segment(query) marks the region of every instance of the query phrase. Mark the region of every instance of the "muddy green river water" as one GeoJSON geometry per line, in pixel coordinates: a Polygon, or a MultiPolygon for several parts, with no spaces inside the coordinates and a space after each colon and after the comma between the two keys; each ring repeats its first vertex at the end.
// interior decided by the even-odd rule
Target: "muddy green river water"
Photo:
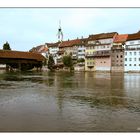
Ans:
{"type": "Polygon", "coordinates": [[[126,132],[140,131],[140,74],[132,73],[127,73],[123,74],[119,73],[104,73],[82,72],[35,72],[17,73],[19,72],[10,73],[2,72],[1,70],[0,75],[0,131],[16,131],[16,132],[20,131],[24,132],[25,131],[38,132],[42,131],[49,132],[98,132],[106,131],[109,132],[128,131],[126,132]]]}

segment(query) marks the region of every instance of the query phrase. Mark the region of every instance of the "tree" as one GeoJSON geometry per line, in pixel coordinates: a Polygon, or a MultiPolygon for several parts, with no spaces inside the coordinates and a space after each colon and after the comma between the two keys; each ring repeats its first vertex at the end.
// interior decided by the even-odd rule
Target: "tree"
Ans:
{"type": "Polygon", "coordinates": [[[49,55],[48,62],[48,70],[49,68],[51,72],[52,71],[54,70],[54,64],[55,66],[54,60],[52,55],[49,55]]]}
{"type": "Polygon", "coordinates": [[[3,50],[11,50],[10,46],[8,42],[6,42],[3,46],[3,50]]]}
{"type": "Polygon", "coordinates": [[[64,56],[62,60],[64,65],[65,66],[70,68],[71,71],[73,68],[73,61],[71,55],[67,55],[65,56],[64,56]]]}

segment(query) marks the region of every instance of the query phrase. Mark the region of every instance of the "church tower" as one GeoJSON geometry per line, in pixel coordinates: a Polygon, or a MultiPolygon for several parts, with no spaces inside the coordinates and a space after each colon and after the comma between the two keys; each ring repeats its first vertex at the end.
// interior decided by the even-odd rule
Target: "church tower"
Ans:
{"type": "Polygon", "coordinates": [[[63,34],[61,26],[61,21],[59,21],[59,26],[57,36],[58,37],[58,41],[62,42],[63,40],[63,34]]]}

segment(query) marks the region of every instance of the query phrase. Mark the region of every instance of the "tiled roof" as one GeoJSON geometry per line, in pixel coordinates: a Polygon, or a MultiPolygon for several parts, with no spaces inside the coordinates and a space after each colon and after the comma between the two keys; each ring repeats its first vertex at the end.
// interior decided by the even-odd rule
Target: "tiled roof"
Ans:
{"type": "Polygon", "coordinates": [[[32,52],[28,52],[14,51],[4,50],[0,50],[0,58],[7,58],[11,59],[9,58],[18,59],[28,59],[32,60],[43,61],[45,59],[44,56],[40,55],[42,54],[32,52]]]}
{"type": "Polygon", "coordinates": [[[45,53],[49,50],[48,49],[45,45],[40,45],[36,47],[34,47],[30,50],[28,51],[31,52],[44,53],[45,53]]]}
{"type": "Polygon", "coordinates": [[[126,41],[128,36],[128,34],[120,34],[122,35],[117,35],[114,40],[113,42],[116,43],[122,43],[126,41]]]}
{"type": "Polygon", "coordinates": [[[140,39],[140,30],[139,32],[132,34],[128,34],[128,36],[127,41],[131,40],[135,40],[140,39]]]}
{"type": "Polygon", "coordinates": [[[46,47],[59,47],[57,46],[61,43],[59,42],[55,42],[57,43],[44,43],[48,46],[46,47]]]}
{"type": "Polygon", "coordinates": [[[36,47],[34,47],[30,50],[28,51],[33,52],[37,52],[41,49],[40,48],[44,47],[44,45],[40,45],[36,47]]]}
{"type": "Polygon", "coordinates": [[[89,35],[89,39],[88,37],[89,40],[94,40],[103,39],[112,38],[117,34],[119,33],[115,32],[112,32],[110,33],[105,33],[97,34],[89,35]]]}
{"type": "Polygon", "coordinates": [[[41,47],[38,51],[38,53],[44,53],[48,52],[48,48],[44,46],[45,47],[41,47]]]}
{"type": "Polygon", "coordinates": [[[59,46],[60,47],[71,47],[75,45],[80,45],[85,43],[86,39],[76,39],[74,40],[62,41],[59,46]]]}

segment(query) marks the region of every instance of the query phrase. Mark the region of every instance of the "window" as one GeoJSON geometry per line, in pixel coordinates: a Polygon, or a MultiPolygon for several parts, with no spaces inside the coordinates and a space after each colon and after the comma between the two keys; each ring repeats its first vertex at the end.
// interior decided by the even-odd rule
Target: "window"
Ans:
{"type": "Polygon", "coordinates": [[[127,61],[127,58],[125,58],[125,61],[127,61]]]}
{"type": "Polygon", "coordinates": [[[118,54],[117,57],[118,59],[118,54]]]}
{"type": "Polygon", "coordinates": [[[139,60],[140,62],[140,57],[139,60]]]}
{"type": "Polygon", "coordinates": [[[127,64],[124,65],[127,66],[127,64]]]}
{"type": "Polygon", "coordinates": [[[134,61],[136,61],[136,58],[134,58],[134,61]]]}
{"type": "Polygon", "coordinates": [[[132,55],[132,52],[129,52],[130,55],[132,55]]]}
{"type": "Polygon", "coordinates": [[[131,66],[131,64],[128,65],[131,66]]]}
{"type": "Polygon", "coordinates": [[[129,61],[132,61],[132,58],[129,58],[129,61]]]}
{"type": "Polygon", "coordinates": [[[139,65],[140,67],[140,64],[139,65]]]}
{"type": "Polygon", "coordinates": [[[136,52],[134,52],[134,55],[136,55],[136,52]]]}
{"type": "Polygon", "coordinates": [[[130,45],[134,44],[134,42],[130,42],[130,45]]]}
{"type": "Polygon", "coordinates": [[[120,57],[123,58],[122,54],[120,57]]]}
{"type": "Polygon", "coordinates": [[[104,63],[106,63],[105,60],[104,63]]]}
{"type": "Polygon", "coordinates": [[[136,66],[136,64],[133,65],[136,66]]]}
{"type": "Polygon", "coordinates": [[[127,55],[127,52],[125,52],[125,55],[127,55]]]}

